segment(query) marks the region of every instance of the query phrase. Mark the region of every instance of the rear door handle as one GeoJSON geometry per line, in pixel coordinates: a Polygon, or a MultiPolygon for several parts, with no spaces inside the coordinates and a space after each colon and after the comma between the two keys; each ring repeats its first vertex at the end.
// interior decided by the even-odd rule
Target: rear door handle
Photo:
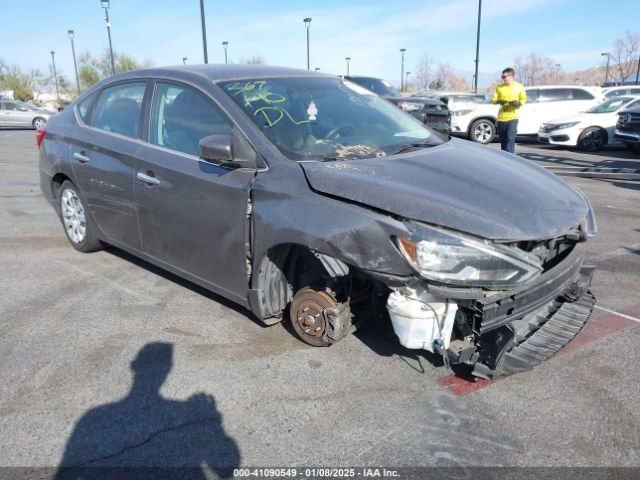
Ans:
{"type": "Polygon", "coordinates": [[[90,161],[89,157],[88,157],[83,153],[85,152],[74,152],[72,157],[82,163],[85,163],[90,161]]]}
{"type": "Polygon", "coordinates": [[[138,171],[136,174],[136,178],[144,183],[145,183],[149,185],[156,185],[161,183],[160,180],[153,176],[148,175],[142,172],[138,171]]]}

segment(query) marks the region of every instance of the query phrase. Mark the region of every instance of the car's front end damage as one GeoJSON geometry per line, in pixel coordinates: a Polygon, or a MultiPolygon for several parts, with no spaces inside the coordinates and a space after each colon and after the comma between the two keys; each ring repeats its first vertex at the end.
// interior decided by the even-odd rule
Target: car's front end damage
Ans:
{"type": "Polygon", "coordinates": [[[395,275],[361,268],[389,290],[387,309],[397,336],[404,347],[427,350],[443,356],[446,364],[464,364],[472,366],[474,375],[487,378],[529,369],[555,353],[570,341],[588,320],[595,300],[588,290],[593,269],[585,264],[586,242],[597,230],[591,205],[583,194],[556,176],[524,160],[462,141],[452,140],[445,145],[416,153],[410,157],[389,162],[364,160],[350,164],[303,164],[310,187],[316,191],[389,212],[402,222],[405,232],[388,236],[392,251],[388,257],[401,256],[414,273],[395,275]]]}
{"type": "Polygon", "coordinates": [[[591,218],[557,237],[539,241],[501,242],[480,241],[424,227],[416,229],[416,236],[430,240],[397,239],[398,249],[415,268],[419,276],[400,284],[388,283],[391,290],[387,307],[394,329],[401,343],[408,348],[421,348],[443,356],[447,364],[466,364],[472,366],[474,375],[486,378],[492,378],[530,369],[558,351],[576,335],[589,318],[595,301],[588,289],[594,268],[584,264],[586,239],[596,230],[591,218]]]}

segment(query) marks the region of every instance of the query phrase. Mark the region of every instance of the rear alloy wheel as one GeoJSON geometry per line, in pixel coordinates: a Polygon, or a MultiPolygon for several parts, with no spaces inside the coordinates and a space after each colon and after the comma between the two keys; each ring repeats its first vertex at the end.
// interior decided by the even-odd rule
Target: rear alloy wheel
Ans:
{"type": "Polygon", "coordinates": [[[487,144],[491,142],[494,138],[496,133],[496,128],[494,122],[488,119],[480,119],[473,122],[470,127],[469,134],[469,139],[475,142],[483,144],[487,144]]]}
{"type": "Polygon", "coordinates": [[[307,287],[299,290],[295,295],[292,300],[290,308],[290,318],[297,335],[305,342],[314,346],[329,346],[332,342],[328,341],[325,336],[328,327],[325,310],[336,307],[338,303],[330,294],[325,291],[320,291],[307,287]]]}
{"type": "Polygon", "coordinates": [[[60,218],[67,236],[73,247],[77,250],[83,252],[89,252],[101,249],[102,244],[96,235],[97,230],[83,204],[78,193],[77,188],[74,184],[67,180],[62,185],[59,192],[59,209],[60,218]]]}
{"type": "Polygon", "coordinates": [[[46,121],[45,119],[41,117],[38,117],[34,119],[32,123],[33,127],[37,130],[42,130],[46,125],[46,121]]]}
{"type": "Polygon", "coordinates": [[[582,149],[586,151],[593,152],[601,150],[606,143],[606,134],[601,128],[597,127],[589,127],[582,132],[579,138],[578,142],[578,146],[582,149]]]}

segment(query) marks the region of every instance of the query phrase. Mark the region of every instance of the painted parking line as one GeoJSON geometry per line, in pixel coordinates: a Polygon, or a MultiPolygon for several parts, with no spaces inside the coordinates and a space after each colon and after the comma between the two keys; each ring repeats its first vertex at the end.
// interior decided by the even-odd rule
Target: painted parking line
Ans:
{"type": "Polygon", "coordinates": [[[640,323],[640,318],[638,318],[628,315],[621,313],[602,307],[595,305],[595,308],[618,316],[626,319],[635,321],[640,323]]]}
{"type": "MultiPolygon", "coordinates": [[[[624,313],[614,311],[595,305],[596,309],[606,312],[606,314],[599,316],[588,321],[584,327],[572,341],[555,355],[561,355],[603,338],[611,334],[636,324],[640,322],[640,302],[624,310],[624,313]]],[[[437,384],[447,389],[451,393],[458,396],[468,394],[479,390],[489,386],[500,379],[493,381],[472,377],[467,378],[459,377],[455,375],[447,375],[437,379],[437,384]]]]}

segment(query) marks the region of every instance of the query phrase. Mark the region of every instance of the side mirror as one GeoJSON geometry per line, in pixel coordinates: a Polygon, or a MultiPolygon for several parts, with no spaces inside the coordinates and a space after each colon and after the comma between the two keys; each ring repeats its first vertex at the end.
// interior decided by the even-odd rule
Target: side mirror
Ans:
{"type": "Polygon", "coordinates": [[[20,107],[18,108],[22,111],[27,111],[29,110],[25,107],[20,107]]]}
{"type": "Polygon", "coordinates": [[[200,157],[204,160],[211,163],[222,165],[234,162],[233,161],[232,143],[232,134],[218,134],[205,137],[199,141],[200,157]]]}
{"type": "Polygon", "coordinates": [[[217,165],[233,168],[256,168],[258,159],[255,152],[241,134],[234,128],[232,133],[211,135],[203,138],[199,141],[200,153],[200,157],[207,162],[217,165]]]}

